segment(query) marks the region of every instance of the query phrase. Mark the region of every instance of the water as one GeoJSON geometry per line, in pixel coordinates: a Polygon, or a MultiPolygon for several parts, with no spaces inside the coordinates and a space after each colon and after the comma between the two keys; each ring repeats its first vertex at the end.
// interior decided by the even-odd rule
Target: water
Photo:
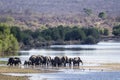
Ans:
{"type": "Polygon", "coordinates": [[[53,45],[49,47],[51,48],[37,49],[32,49],[28,51],[20,51],[21,55],[20,58],[22,58],[22,60],[26,60],[30,57],[28,56],[35,55],[41,55],[54,57],[55,56],[64,56],[73,57],[80,56],[83,61],[83,62],[92,63],[120,63],[120,42],[115,42],[112,41],[108,42],[101,42],[95,45],[53,45]]]}
{"type": "Polygon", "coordinates": [[[65,73],[61,72],[59,73],[44,73],[40,74],[42,73],[30,74],[18,74],[14,73],[16,74],[12,73],[6,74],[6,75],[21,76],[32,76],[28,78],[31,80],[120,80],[120,72],[78,72],[74,73],[76,72],[72,73],[71,72],[69,73],[65,73]]]}
{"type": "MultiPolygon", "coordinates": [[[[53,45],[49,47],[51,48],[36,49],[32,49],[27,51],[21,50],[20,53],[21,55],[17,57],[20,57],[22,61],[22,63],[26,60],[28,60],[31,55],[41,55],[54,57],[55,56],[63,56],[65,55],[69,57],[73,57],[80,56],[84,63],[84,66],[96,66],[100,64],[101,63],[120,63],[120,42],[116,42],[111,41],[107,42],[101,42],[95,45],[53,45]]],[[[60,69],[58,70],[63,72],[51,73],[45,73],[27,74],[21,74],[11,73],[6,75],[21,76],[32,76],[28,78],[31,80],[120,80],[120,72],[118,71],[113,72],[97,71],[91,71],[87,70],[83,71],[80,69],[73,69],[66,68],[68,69],[60,69]]],[[[9,58],[0,58],[0,60],[5,61],[9,58]]]]}

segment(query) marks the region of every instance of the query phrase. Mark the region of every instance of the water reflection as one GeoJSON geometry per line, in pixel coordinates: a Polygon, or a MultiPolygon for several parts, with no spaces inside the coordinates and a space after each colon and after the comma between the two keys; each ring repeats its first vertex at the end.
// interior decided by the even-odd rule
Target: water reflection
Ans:
{"type": "Polygon", "coordinates": [[[19,57],[26,59],[28,59],[29,56],[34,55],[41,55],[54,57],[55,56],[63,56],[65,55],[69,57],[73,57],[80,56],[83,61],[86,62],[91,62],[104,63],[108,62],[113,63],[120,63],[120,43],[118,42],[101,42],[95,45],[53,45],[48,48],[42,49],[32,49],[28,51],[19,51],[21,52],[21,56],[19,57]],[[26,57],[28,58],[25,58],[26,57]]]}
{"type": "MultiPolygon", "coordinates": [[[[28,60],[31,55],[41,55],[54,57],[55,56],[63,56],[65,55],[69,57],[73,57],[80,56],[81,58],[84,62],[89,62],[87,63],[91,62],[104,63],[120,63],[120,42],[101,42],[95,45],[53,45],[48,48],[38,49],[33,49],[26,51],[23,50],[19,52],[21,55],[17,57],[20,57],[22,61],[28,60]]],[[[8,59],[9,58],[0,58],[1,61],[4,61],[8,59]]]]}

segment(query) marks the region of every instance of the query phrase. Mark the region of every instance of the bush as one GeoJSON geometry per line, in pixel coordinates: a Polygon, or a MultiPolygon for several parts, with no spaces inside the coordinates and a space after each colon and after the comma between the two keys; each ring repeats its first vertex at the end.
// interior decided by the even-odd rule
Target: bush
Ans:
{"type": "Polygon", "coordinates": [[[120,36],[120,25],[115,26],[113,28],[113,32],[112,33],[116,36],[120,36]]]}
{"type": "Polygon", "coordinates": [[[96,44],[98,42],[97,39],[96,39],[92,36],[88,36],[83,43],[86,44],[96,44]]]}

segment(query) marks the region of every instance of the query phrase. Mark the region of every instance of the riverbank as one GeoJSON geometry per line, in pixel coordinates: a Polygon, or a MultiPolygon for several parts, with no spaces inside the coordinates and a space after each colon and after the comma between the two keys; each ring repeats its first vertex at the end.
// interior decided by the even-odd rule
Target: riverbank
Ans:
{"type": "Polygon", "coordinates": [[[8,66],[0,66],[0,80],[29,80],[28,77],[29,76],[16,76],[4,75],[5,73],[19,73],[23,74],[24,72],[24,74],[37,73],[51,73],[56,71],[44,70],[37,69],[27,68],[21,68],[17,66],[18,67],[14,67],[10,66],[12,67],[8,66]],[[4,74],[3,74],[3,73],[4,73],[4,74]]]}
{"type": "Polygon", "coordinates": [[[22,76],[13,76],[0,74],[0,80],[28,80],[28,77],[24,76],[20,77],[22,76]]]}

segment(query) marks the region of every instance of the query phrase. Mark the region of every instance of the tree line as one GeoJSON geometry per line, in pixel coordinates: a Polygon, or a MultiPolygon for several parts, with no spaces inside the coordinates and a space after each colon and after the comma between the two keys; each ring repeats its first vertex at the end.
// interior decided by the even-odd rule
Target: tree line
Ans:
{"type": "Polygon", "coordinates": [[[50,28],[43,30],[38,29],[34,31],[28,30],[22,30],[18,27],[14,26],[15,27],[11,27],[11,33],[17,38],[18,42],[23,44],[24,45],[29,45],[29,47],[31,46],[38,47],[49,43],[50,42],[56,42],[53,44],[57,43],[62,44],[68,41],[74,42],[72,41],[78,41],[79,44],[94,44],[98,42],[101,35],[108,35],[108,31],[106,29],[102,30],[99,29],[94,27],[80,28],[78,26],[72,27],[67,26],[67,27],[61,25],[56,27],[50,28]]]}

